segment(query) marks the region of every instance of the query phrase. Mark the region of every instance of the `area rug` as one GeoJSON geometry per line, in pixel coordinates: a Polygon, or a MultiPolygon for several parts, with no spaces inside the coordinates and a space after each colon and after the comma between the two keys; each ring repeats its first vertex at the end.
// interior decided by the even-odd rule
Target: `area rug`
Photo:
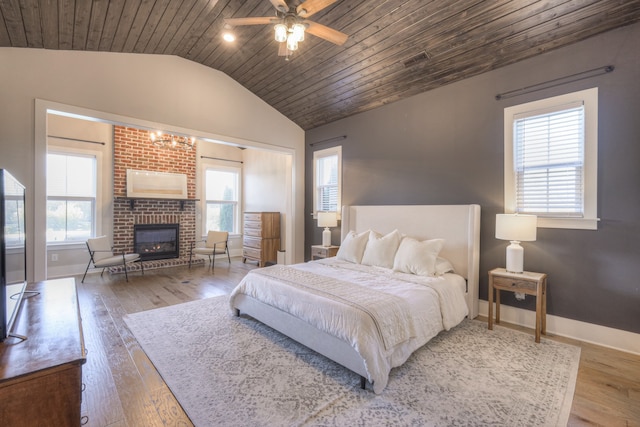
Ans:
{"type": "Polygon", "coordinates": [[[531,335],[497,326],[489,332],[485,322],[467,320],[448,332],[443,332],[413,354],[403,366],[392,370],[388,385],[381,395],[360,388],[359,376],[273,330],[248,317],[234,317],[229,309],[227,296],[222,296],[128,315],[124,319],[134,335],[192,421],[197,426],[297,426],[301,425],[336,426],[547,426],[566,425],[570,412],[580,355],[579,348],[544,339],[537,345],[531,335]]]}

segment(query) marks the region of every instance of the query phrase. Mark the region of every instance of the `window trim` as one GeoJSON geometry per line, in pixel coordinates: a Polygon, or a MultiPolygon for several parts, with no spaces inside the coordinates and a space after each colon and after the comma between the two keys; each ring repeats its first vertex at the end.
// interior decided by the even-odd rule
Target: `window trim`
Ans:
{"type": "MultiPolygon", "coordinates": [[[[242,187],[243,169],[240,167],[221,165],[215,162],[204,162],[203,160],[201,168],[202,172],[201,207],[201,225],[203,232],[203,239],[206,235],[207,231],[207,205],[209,201],[206,197],[206,188],[207,180],[206,176],[208,170],[228,172],[233,172],[237,174],[238,180],[238,192],[237,196],[234,223],[235,231],[229,234],[232,235],[239,235],[242,233],[241,229],[242,223],[241,218],[242,210],[241,206],[242,196],[242,187]]],[[[212,202],[229,202],[227,201],[220,201],[212,200],[212,202]]]]}
{"type": "Polygon", "coordinates": [[[342,146],[337,146],[319,150],[313,152],[313,210],[312,215],[314,219],[317,219],[318,207],[318,194],[317,187],[318,189],[317,176],[317,164],[319,159],[336,155],[338,160],[337,189],[337,211],[336,213],[339,220],[341,217],[341,211],[342,205],[341,201],[342,189],[342,146]]]}
{"type": "MultiPolygon", "coordinates": [[[[102,180],[104,179],[102,175],[103,171],[103,155],[102,151],[83,148],[74,148],[49,142],[45,157],[45,166],[47,161],[46,156],[49,154],[71,155],[89,157],[93,157],[95,162],[96,186],[95,198],[93,208],[94,223],[91,237],[102,236],[102,223],[103,219],[101,207],[105,201],[103,201],[102,180]]],[[[45,234],[45,243],[47,247],[76,246],[81,247],[85,247],[85,241],[56,241],[48,242],[45,234]]],[[[45,189],[45,203],[50,199],[45,189]]],[[[85,198],[73,197],[64,200],[83,199],[85,198]]],[[[46,223],[47,217],[45,211],[45,233],[46,231],[46,223]]],[[[45,170],[45,183],[47,178],[47,174],[45,170]]],[[[58,196],[51,196],[55,198],[58,196]]]]}
{"type": "Polygon", "coordinates": [[[506,213],[514,213],[516,209],[516,191],[515,184],[516,178],[514,158],[514,122],[517,115],[537,110],[542,110],[578,102],[582,102],[584,106],[584,173],[583,177],[584,189],[584,214],[582,218],[539,216],[537,226],[543,228],[559,228],[597,230],[597,162],[598,138],[598,87],[513,106],[504,108],[504,208],[506,213]]]}

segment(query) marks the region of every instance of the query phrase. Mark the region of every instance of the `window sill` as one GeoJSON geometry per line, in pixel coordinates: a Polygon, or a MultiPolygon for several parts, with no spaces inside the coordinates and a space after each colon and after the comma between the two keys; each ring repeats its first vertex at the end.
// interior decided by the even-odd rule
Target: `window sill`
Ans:
{"type": "Polygon", "coordinates": [[[599,218],[547,218],[538,216],[537,223],[537,227],[542,228],[551,228],[574,229],[593,230],[597,230],[599,218]]]}
{"type": "Polygon", "coordinates": [[[87,250],[86,241],[80,241],[78,242],[69,242],[51,243],[47,243],[47,250],[73,250],[82,249],[87,250]]]}

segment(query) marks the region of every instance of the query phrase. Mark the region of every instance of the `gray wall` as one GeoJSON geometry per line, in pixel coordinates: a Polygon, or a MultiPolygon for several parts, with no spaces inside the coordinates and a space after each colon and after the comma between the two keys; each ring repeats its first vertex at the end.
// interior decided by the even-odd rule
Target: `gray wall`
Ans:
{"type": "MultiPolygon", "coordinates": [[[[506,241],[495,240],[495,214],[503,212],[503,109],[509,106],[592,87],[599,87],[598,214],[601,220],[597,231],[538,228],[537,242],[525,242],[525,270],[549,273],[548,314],[638,333],[640,329],[640,190],[640,50],[636,47],[640,36],[640,23],[631,26],[609,32],[561,49],[308,131],[305,136],[307,144],[345,135],[345,140],[307,145],[306,159],[305,238],[307,260],[310,245],[321,243],[321,231],[310,217],[312,209],[312,151],[335,145],[343,146],[343,204],[480,204],[482,208],[480,299],[487,300],[487,271],[505,264],[506,241]],[[496,94],[607,65],[615,65],[615,72],[500,101],[495,100],[496,94]]],[[[502,301],[508,305],[535,310],[533,297],[519,303],[507,292],[502,301]]],[[[340,242],[339,227],[334,230],[333,242],[340,242]]]]}

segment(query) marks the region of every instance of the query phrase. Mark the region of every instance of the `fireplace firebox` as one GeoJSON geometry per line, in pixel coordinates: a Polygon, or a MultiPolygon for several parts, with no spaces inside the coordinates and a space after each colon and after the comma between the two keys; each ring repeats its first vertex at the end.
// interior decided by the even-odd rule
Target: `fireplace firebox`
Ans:
{"type": "Polygon", "coordinates": [[[142,260],[153,260],[175,258],[179,258],[179,224],[134,224],[134,252],[139,254],[142,260]]]}

